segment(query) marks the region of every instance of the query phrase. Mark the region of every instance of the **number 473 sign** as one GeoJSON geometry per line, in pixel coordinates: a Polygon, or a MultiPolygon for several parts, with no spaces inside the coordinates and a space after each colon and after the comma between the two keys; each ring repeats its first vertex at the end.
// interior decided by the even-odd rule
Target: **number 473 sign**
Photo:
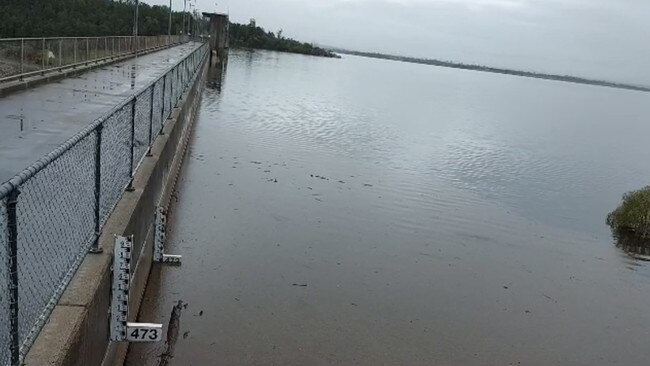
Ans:
{"type": "Polygon", "coordinates": [[[156,342],[162,340],[162,324],[146,323],[135,323],[127,322],[127,331],[126,333],[128,342],[156,342]]]}

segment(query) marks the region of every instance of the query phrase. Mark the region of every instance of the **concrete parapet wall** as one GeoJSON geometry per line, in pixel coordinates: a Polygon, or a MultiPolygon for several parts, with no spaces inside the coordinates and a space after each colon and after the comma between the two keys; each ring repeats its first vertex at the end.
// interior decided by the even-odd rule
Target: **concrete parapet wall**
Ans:
{"type": "Polygon", "coordinates": [[[109,342],[109,318],[111,283],[111,268],[113,253],[114,235],[134,235],[132,274],[129,309],[129,321],[135,321],[152,264],[154,211],[157,204],[167,207],[182,163],[207,72],[207,58],[203,63],[192,86],[184,94],[165,126],[163,135],[158,136],[152,147],[152,156],[145,158],[134,175],[133,191],[124,193],[103,229],[99,242],[104,251],[100,254],[88,254],[59,301],[26,357],[24,365],[77,365],[81,366],[104,365],[122,365],[128,349],[128,343],[109,342]]]}

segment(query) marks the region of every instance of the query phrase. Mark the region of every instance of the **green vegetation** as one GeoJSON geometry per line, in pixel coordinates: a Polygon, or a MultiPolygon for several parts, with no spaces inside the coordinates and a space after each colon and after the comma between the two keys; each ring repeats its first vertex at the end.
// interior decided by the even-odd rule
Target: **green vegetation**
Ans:
{"type": "MultiPolygon", "coordinates": [[[[81,37],[133,35],[133,16],[134,6],[132,1],[122,0],[0,0],[0,38],[41,37],[81,37]]],[[[282,31],[277,32],[277,35],[253,24],[246,25],[231,23],[230,40],[232,47],[256,48],[328,57],[339,57],[333,53],[308,43],[304,43],[282,36],[282,31]]],[[[152,6],[140,1],[138,26],[140,35],[163,35],[168,33],[169,15],[169,7],[156,5],[152,6]]],[[[172,12],[172,34],[180,34],[182,26],[182,12],[172,12]]]]}
{"type": "Polygon", "coordinates": [[[364,52],[341,49],[333,49],[334,52],[359,56],[405,62],[423,64],[436,66],[495,73],[542,79],[553,80],[583,84],[609,87],[641,91],[650,92],[650,87],[638,85],[633,85],[599,80],[589,79],[567,75],[549,74],[527,71],[501,68],[479,65],[433,59],[418,58],[369,52],[364,52]]]}
{"type": "Polygon", "coordinates": [[[315,46],[309,43],[304,43],[288,38],[283,37],[281,30],[277,32],[277,35],[272,32],[268,32],[252,23],[247,25],[232,23],[230,26],[230,47],[236,47],[253,48],[280,51],[326,57],[338,57],[337,55],[324,49],[315,46]]]}
{"type": "Polygon", "coordinates": [[[632,235],[640,239],[650,237],[650,185],[644,188],[624,194],[622,204],[607,215],[606,223],[611,229],[615,236],[628,235],[632,235]]]}
{"type": "MultiPolygon", "coordinates": [[[[133,31],[133,3],[122,0],[0,0],[0,38],[24,37],[99,36],[131,35],[133,31]]],[[[169,15],[169,7],[156,5],[152,6],[141,2],[139,9],[139,35],[163,35],[168,33],[169,15]]],[[[172,18],[172,34],[179,34],[182,27],[182,12],[174,12],[172,18]]]]}

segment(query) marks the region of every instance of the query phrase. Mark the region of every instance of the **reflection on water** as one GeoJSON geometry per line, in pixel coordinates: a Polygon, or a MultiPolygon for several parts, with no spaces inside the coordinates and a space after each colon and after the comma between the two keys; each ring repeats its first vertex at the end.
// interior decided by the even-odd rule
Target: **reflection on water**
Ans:
{"type": "MultiPolygon", "coordinates": [[[[166,322],[172,305],[180,299],[190,306],[180,325],[189,337],[179,340],[172,364],[277,365],[646,365],[650,352],[646,347],[650,326],[650,272],[647,264],[625,255],[615,247],[603,217],[618,203],[621,194],[650,181],[647,117],[650,113],[650,94],[353,57],[335,60],[259,51],[232,51],[224,84],[205,90],[188,160],[181,178],[168,241],[169,251],[184,254],[181,268],[163,269],[156,281],[165,291],[147,294],[140,320],[166,322]],[[620,131],[637,131],[620,144],[620,131]]],[[[156,365],[156,352],[152,345],[135,345],[129,358],[132,365],[156,365]]],[[[211,81],[221,79],[215,69],[211,81]]]]}
{"type": "Polygon", "coordinates": [[[207,88],[216,90],[217,92],[221,92],[223,85],[224,78],[225,72],[227,68],[227,57],[223,63],[218,63],[214,65],[210,65],[208,69],[206,84],[207,88]]]}
{"type": "Polygon", "coordinates": [[[632,256],[633,257],[641,260],[650,261],[650,238],[645,237],[641,237],[632,232],[618,232],[613,234],[615,241],[616,246],[632,256]]]}
{"type": "Polygon", "coordinates": [[[130,86],[131,90],[134,90],[135,89],[137,73],[137,58],[138,56],[136,54],[135,58],[136,62],[133,63],[130,68],[130,86]]]}

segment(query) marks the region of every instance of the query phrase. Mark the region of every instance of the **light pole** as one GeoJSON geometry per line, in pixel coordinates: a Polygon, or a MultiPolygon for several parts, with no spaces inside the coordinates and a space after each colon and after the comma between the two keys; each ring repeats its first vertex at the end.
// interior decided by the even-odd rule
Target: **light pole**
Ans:
{"type": "Polygon", "coordinates": [[[185,35],[186,33],[186,14],[187,0],[184,0],[183,12],[182,19],[182,34],[185,35]]]}
{"type": "Polygon", "coordinates": [[[168,45],[171,44],[171,37],[172,19],[172,0],[170,0],[169,3],[169,16],[168,35],[168,45]]]}
{"type": "Polygon", "coordinates": [[[134,51],[136,56],[137,56],[138,50],[138,38],[137,40],[138,34],[138,16],[139,0],[135,0],[134,22],[133,28],[134,46],[134,51]]]}
{"type": "Polygon", "coordinates": [[[189,34],[194,32],[192,30],[194,25],[195,20],[193,16],[194,12],[194,5],[191,4],[191,1],[189,5],[188,18],[188,22],[187,33],[189,34]]]}

